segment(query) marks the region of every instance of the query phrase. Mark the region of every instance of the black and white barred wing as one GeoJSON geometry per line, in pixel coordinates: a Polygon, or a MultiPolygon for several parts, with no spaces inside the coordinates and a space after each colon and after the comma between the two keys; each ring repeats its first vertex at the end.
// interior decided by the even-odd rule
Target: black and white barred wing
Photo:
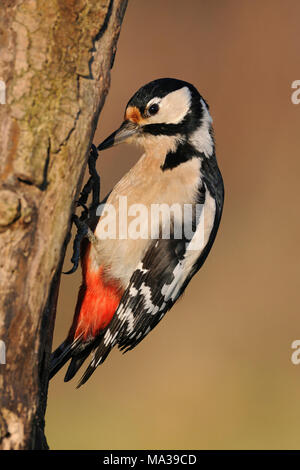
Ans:
{"type": "Polygon", "coordinates": [[[144,257],[132,275],[127,288],[124,293],[115,314],[95,350],[92,361],[81,379],[79,386],[85,382],[99,365],[103,363],[112,348],[117,344],[120,349],[126,351],[135,347],[158,323],[174,303],[180,294],[179,286],[183,271],[186,243],[182,240],[174,240],[159,239],[152,242],[144,257]]]}
{"type": "Polygon", "coordinates": [[[178,289],[183,272],[185,247],[185,242],[181,240],[167,240],[161,239],[154,242],[142,261],[134,273],[131,279],[129,288],[126,292],[116,313],[116,317],[120,322],[124,322],[121,329],[118,333],[117,340],[118,347],[125,352],[135,347],[158,323],[172,306],[178,297],[180,289],[178,289]]]}

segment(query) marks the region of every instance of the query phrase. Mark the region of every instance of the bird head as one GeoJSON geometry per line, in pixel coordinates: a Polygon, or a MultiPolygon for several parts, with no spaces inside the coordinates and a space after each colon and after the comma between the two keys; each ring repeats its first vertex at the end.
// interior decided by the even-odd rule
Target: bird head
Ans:
{"type": "Polygon", "coordinates": [[[212,120],[209,113],[207,104],[194,86],[187,82],[176,79],[163,78],[152,81],[140,88],[132,97],[127,104],[122,125],[99,145],[98,150],[103,150],[123,142],[137,143],[146,148],[149,141],[153,146],[153,138],[157,141],[168,138],[172,144],[182,142],[196,141],[200,131],[202,141],[205,137],[210,151],[213,144],[211,132],[211,126],[212,120]]]}

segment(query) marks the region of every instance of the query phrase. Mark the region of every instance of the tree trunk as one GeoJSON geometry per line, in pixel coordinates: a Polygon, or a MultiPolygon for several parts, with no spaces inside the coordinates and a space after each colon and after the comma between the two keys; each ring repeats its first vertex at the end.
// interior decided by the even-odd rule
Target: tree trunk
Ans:
{"type": "Polygon", "coordinates": [[[70,218],[82,179],[98,117],[108,91],[112,66],[122,20],[128,0],[2,0],[0,18],[0,61],[1,99],[6,98],[6,104],[0,104],[0,254],[0,339],[6,346],[6,365],[0,365],[0,449],[47,449],[44,433],[44,426],[48,381],[48,368],[60,274],[70,226],[70,218]]]}

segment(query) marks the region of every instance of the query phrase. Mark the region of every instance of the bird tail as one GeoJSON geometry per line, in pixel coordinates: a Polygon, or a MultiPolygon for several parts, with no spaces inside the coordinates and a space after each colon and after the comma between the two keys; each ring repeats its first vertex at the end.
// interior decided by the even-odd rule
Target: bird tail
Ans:
{"type": "Polygon", "coordinates": [[[89,329],[89,321],[85,322],[85,315],[92,313],[92,318],[95,318],[98,311],[92,308],[93,304],[89,298],[89,289],[87,289],[86,285],[81,285],[79,292],[73,321],[66,340],[52,353],[51,357],[49,379],[50,379],[71,359],[69,366],[65,375],[64,380],[66,382],[72,379],[90,353],[93,348],[92,345],[94,341],[94,338],[89,329]]]}
{"type": "Polygon", "coordinates": [[[49,378],[50,380],[71,358],[82,346],[82,334],[75,336],[75,332],[79,314],[86,289],[84,285],[82,285],[79,290],[77,302],[74,317],[73,322],[66,340],[61,343],[58,347],[51,355],[49,378]]]}
{"type": "Polygon", "coordinates": [[[68,342],[68,339],[66,340],[52,353],[51,357],[49,379],[51,379],[71,358],[71,361],[66,372],[64,380],[66,382],[72,379],[76,373],[90,353],[93,348],[93,341],[84,341],[81,335],[72,342],[68,342]]]}
{"type": "Polygon", "coordinates": [[[72,343],[67,343],[67,340],[65,340],[51,355],[50,369],[49,378],[50,379],[60,370],[71,357],[72,353],[72,343]]]}
{"type": "Polygon", "coordinates": [[[50,379],[71,359],[64,380],[68,381],[72,379],[85,360],[89,355],[101,342],[105,333],[106,329],[112,318],[118,306],[122,293],[119,286],[116,282],[105,283],[102,276],[103,269],[101,266],[96,272],[91,269],[85,273],[85,283],[80,286],[73,321],[66,340],[52,353],[50,369],[50,379]]]}

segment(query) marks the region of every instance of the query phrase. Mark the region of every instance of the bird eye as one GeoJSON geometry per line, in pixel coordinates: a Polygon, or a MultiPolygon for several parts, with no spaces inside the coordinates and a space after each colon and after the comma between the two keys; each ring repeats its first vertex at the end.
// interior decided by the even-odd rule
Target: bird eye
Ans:
{"type": "Polygon", "coordinates": [[[159,110],[159,105],[156,103],[152,104],[148,109],[148,112],[151,116],[156,114],[159,110]]]}

